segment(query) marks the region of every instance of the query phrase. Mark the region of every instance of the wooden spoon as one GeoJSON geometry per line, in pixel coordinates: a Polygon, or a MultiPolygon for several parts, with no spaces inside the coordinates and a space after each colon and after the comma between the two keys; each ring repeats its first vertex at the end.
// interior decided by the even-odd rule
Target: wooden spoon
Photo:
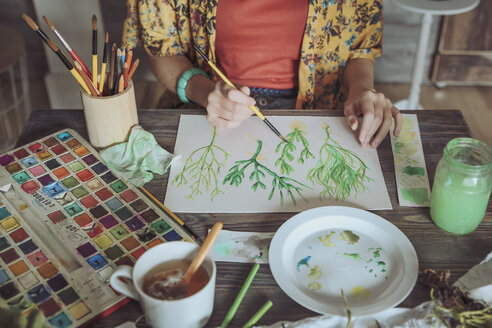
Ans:
{"type": "Polygon", "coordinates": [[[187,286],[190,281],[192,277],[201,265],[203,262],[223,226],[223,222],[217,221],[213,226],[200,248],[198,252],[188,268],[185,273],[181,282],[182,286],[187,286]]]}

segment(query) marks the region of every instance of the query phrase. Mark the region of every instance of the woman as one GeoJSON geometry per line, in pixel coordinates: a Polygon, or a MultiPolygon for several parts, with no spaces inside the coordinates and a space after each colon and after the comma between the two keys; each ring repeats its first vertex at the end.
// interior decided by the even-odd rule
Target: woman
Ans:
{"type": "Polygon", "coordinates": [[[374,57],[381,55],[382,23],[382,0],[246,0],[195,0],[128,0],[128,14],[124,27],[124,45],[133,48],[139,44],[144,46],[149,55],[152,71],[160,82],[168,89],[177,93],[183,102],[193,102],[206,108],[208,121],[216,126],[234,128],[253,114],[247,106],[257,104],[262,108],[334,109],[343,107],[347,122],[352,130],[360,128],[358,138],[361,145],[377,147],[389,131],[393,118],[395,122],[394,136],[398,136],[401,126],[401,114],[384,95],[374,90],[374,57]],[[194,50],[193,43],[199,46],[202,50],[240,90],[233,89],[216,77],[202,57],[194,50]],[[362,121],[359,125],[358,116],[362,116],[362,121]]]}

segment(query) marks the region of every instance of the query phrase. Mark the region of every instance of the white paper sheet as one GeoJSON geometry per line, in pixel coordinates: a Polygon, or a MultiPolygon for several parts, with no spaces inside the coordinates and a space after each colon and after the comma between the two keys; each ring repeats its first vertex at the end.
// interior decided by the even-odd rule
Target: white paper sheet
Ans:
{"type": "Polygon", "coordinates": [[[181,115],[174,153],[182,158],[172,165],[164,204],[174,212],[205,212],[209,213],[256,212],[298,212],[315,207],[331,205],[342,205],[368,209],[392,209],[376,150],[370,147],[361,148],[343,117],[329,117],[269,116],[269,121],[288,139],[293,139],[293,148],[286,152],[280,139],[257,117],[252,117],[236,129],[213,129],[203,115],[181,115]],[[326,188],[316,180],[317,176],[327,184],[326,188]],[[234,181],[228,174],[237,169],[234,181]],[[284,171],[280,170],[284,153],[284,171]],[[280,191],[281,182],[285,183],[280,191]]]}

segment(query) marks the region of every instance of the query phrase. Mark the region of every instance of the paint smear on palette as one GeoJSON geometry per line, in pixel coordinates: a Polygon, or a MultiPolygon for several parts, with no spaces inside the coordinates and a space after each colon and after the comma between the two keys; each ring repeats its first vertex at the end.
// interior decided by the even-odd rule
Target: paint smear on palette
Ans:
{"type": "Polygon", "coordinates": [[[274,233],[242,232],[235,231],[221,230],[215,242],[211,252],[211,256],[214,261],[223,261],[249,263],[268,263],[268,250],[274,233]]]}
{"type": "MultiPolygon", "coordinates": [[[[361,263],[354,267],[360,267],[361,272],[369,279],[388,279],[387,275],[388,267],[386,262],[386,258],[381,247],[368,247],[359,244],[360,236],[349,229],[340,231],[330,231],[314,237],[312,245],[308,244],[306,248],[308,251],[300,258],[294,262],[296,267],[296,271],[300,273],[307,285],[307,288],[313,291],[317,291],[323,288],[323,284],[330,283],[327,280],[330,272],[334,272],[331,265],[326,266],[328,262],[338,267],[342,266],[346,268],[350,267],[350,263],[361,263]],[[323,252],[323,259],[319,258],[320,253],[316,251],[320,246],[329,253],[323,252]],[[327,277],[323,277],[323,270],[328,269],[327,277]],[[344,250],[354,250],[349,252],[344,250]]],[[[352,287],[351,294],[353,298],[360,298],[364,299],[370,297],[370,291],[361,286],[352,287]]]]}
{"type": "Polygon", "coordinates": [[[403,114],[402,127],[399,137],[392,136],[393,126],[391,130],[391,141],[394,159],[396,180],[400,206],[429,207],[430,191],[429,181],[427,173],[417,118],[416,114],[403,114]]]}

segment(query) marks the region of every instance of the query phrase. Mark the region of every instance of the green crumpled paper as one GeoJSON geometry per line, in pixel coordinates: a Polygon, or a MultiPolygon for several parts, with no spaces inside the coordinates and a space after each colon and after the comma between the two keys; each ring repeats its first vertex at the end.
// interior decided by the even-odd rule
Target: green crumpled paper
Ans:
{"type": "Polygon", "coordinates": [[[141,126],[137,125],[132,128],[128,141],[103,149],[100,154],[105,163],[115,175],[128,181],[137,187],[141,187],[153,178],[153,173],[160,174],[164,174],[172,163],[176,157],[165,150],[157,143],[153,135],[144,130],[141,126]]]}

